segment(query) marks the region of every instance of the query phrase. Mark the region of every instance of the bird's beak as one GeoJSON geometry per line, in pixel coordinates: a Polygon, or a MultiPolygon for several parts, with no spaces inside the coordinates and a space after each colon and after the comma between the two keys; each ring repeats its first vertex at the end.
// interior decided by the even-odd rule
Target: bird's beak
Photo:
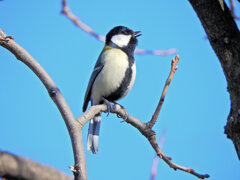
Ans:
{"type": "Polygon", "coordinates": [[[135,31],[134,34],[135,37],[138,37],[142,35],[141,32],[142,31],[135,31]]]}

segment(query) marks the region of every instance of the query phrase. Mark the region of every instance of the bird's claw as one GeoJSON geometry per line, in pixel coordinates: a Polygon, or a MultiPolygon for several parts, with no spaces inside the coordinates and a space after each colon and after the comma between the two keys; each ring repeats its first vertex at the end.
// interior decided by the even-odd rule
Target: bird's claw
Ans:
{"type": "Polygon", "coordinates": [[[106,103],[107,109],[107,115],[108,117],[111,111],[111,105],[109,101],[102,97],[102,99],[104,103],[105,105],[106,103]]]}
{"type": "MultiPolygon", "coordinates": [[[[114,103],[113,101],[114,105],[119,105],[125,112],[125,117],[122,119],[125,121],[127,121],[129,115],[127,109],[123,106],[115,102],[114,103]]],[[[118,113],[117,116],[118,118],[122,118],[118,113]]]]}
{"type": "Polygon", "coordinates": [[[117,116],[118,118],[122,118],[121,117],[118,113],[117,116]]]}

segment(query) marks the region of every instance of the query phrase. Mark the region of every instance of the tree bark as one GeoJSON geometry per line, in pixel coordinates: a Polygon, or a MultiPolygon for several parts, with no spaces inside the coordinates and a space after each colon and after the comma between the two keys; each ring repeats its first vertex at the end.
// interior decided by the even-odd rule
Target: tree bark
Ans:
{"type": "Polygon", "coordinates": [[[74,179],[68,176],[56,169],[38,163],[28,159],[18,156],[5,152],[0,151],[0,177],[2,177],[8,180],[14,180],[12,179],[21,180],[50,180],[72,180],[74,179]]]}
{"type": "Polygon", "coordinates": [[[232,16],[230,11],[224,2],[223,9],[218,0],[189,0],[189,1],[197,14],[205,30],[211,45],[217,56],[222,66],[227,82],[227,88],[230,95],[231,106],[227,121],[225,128],[225,132],[228,138],[232,140],[236,149],[239,158],[240,160],[240,33],[238,28],[232,16]]]}

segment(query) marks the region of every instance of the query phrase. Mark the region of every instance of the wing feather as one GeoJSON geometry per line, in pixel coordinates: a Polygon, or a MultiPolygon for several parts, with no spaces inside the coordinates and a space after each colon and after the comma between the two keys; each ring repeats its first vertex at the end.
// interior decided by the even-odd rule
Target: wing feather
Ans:
{"type": "Polygon", "coordinates": [[[90,78],[87,89],[85,94],[83,107],[82,108],[84,113],[87,108],[88,104],[88,103],[90,100],[91,96],[91,92],[93,84],[97,76],[101,71],[103,67],[103,64],[101,56],[102,56],[102,53],[101,53],[97,61],[93,71],[90,78]]]}

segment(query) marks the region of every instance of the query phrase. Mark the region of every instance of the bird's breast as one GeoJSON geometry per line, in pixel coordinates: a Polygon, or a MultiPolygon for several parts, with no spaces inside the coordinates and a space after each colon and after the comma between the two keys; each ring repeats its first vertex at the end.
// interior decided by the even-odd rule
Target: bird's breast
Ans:
{"type": "Polygon", "coordinates": [[[98,101],[99,100],[100,102],[101,97],[105,97],[109,95],[118,89],[121,84],[121,83],[125,77],[126,71],[129,67],[129,62],[128,57],[126,53],[119,49],[113,48],[111,48],[102,53],[101,57],[103,61],[104,66],[103,68],[96,78],[93,85],[92,90],[92,98],[98,101]]]}

